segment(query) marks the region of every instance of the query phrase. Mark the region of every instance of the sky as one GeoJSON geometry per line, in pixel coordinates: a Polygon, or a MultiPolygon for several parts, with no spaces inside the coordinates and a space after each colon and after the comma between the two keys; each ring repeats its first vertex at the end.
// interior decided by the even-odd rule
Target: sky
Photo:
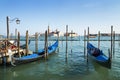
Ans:
{"type": "Polygon", "coordinates": [[[49,24],[51,31],[57,30],[56,29],[62,32],[65,32],[66,30],[66,25],[68,25],[68,30],[69,32],[72,30],[80,35],[82,35],[84,34],[84,30],[87,30],[88,26],[90,29],[90,33],[98,33],[98,31],[105,33],[106,32],[110,33],[111,25],[113,25],[113,29],[114,29],[116,33],[120,33],[120,0],[0,0],[0,34],[5,35],[6,35],[7,31],[6,19],[7,15],[11,21],[12,19],[16,18],[19,18],[20,20],[20,24],[16,25],[15,21],[10,22],[9,25],[10,29],[10,33],[15,33],[15,29],[16,29],[21,33],[19,34],[24,35],[26,34],[26,30],[28,30],[29,34],[33,34],[36,32],[45,32],[45,30],[47,30],[49,24]]]}

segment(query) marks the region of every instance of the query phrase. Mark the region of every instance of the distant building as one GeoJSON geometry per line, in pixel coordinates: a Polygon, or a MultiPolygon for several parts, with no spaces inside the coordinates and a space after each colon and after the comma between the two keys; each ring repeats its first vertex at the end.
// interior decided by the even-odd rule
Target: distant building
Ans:
{"type": "MultiPolygon", "coordinates": [[[[59,33],[59,36],[63,36],[63,32],[62,34],[61,32],[57,30],[50,32],[50,29],[48,32],[48,36],[51,37],[57,37],[59,33]]],[[[41,33],[40,36],[45,36],[45,33],[41,33]]]]}
{"type": "MultiPolygon", "coordinates": [[[[100,33],[100,36],[111,36],[111,33],[100,33]]],[[[89,34],[89,37],[94,37],[98,36],[98,34],[89,34]]],[[[116,36],[120,36],[120,34],[115,34],[116,36]]]]}
{"type": "Polygon", "coordinates": [[[51,32],[47,35],[50,37],[52,36],[57,37],[59,32],[53,32],[55,31],[51,32]]]}
{"type": "Polygon", "coordinates": [[[97,37],[98,34],[89,34],[89,38],[93,38],[97,37]]]}
{"type": "Polygon", "coordinates": [[[56,29],[56,30],[49,33],[48,36],[50,36],[57,37],[59,33],[59,36],[63,36],[63,33],[59,31],[56,29]]]}
{"type": "Polygon", "coordinates": [[[99,35],[104,36],[111,36],[111,33],[102,33],[99,35]]]}
{"type": "Polygon", "coordinates": [[[74,37],[77,37],[79,35],[77,33],[73,32],[69,32],[67,35],[65,32],[64,36],[67,36],[65,35],[72,37],[70,36],[74,37]]]}
{"type": "Polygon", "coordinates": [[[120,36],[120,34],[118,33],[116,33],[115,36],[120,36]]]}

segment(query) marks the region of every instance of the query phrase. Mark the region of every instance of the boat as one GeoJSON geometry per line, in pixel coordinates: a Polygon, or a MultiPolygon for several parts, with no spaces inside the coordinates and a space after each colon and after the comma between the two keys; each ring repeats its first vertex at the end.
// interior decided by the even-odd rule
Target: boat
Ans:
{"type": "MultiPolygon", "coordinates": [[[[44,52],[45,54],[45,49],[41,49],[43,50],[38,50],[38,52],[33,52],[33,54],[30,54],[26,56],[19,57],[15,55],[11,56],[11,60],[12,59],[11,63],[13,66],[18,64],[32,62],[38,60],[44,57],[45,56],[44,52]]],[[[58,46],[58,39],[55,43],[48,47],[48,55],[52,54],[53,52],[54,54],[58,46]]]]}
{"type": "Polygon", "coordinates": [[[87,46],[87,50],[88,58],[92,61],[97,63],[100,64],[100,65],[110,69],[111,67],[111,58],[106,56],[103,52],[103,51],[97,48],[90,43],[88,43],[87,46]]]}
{"type": "MultiPolygon", "coordinates": [[[[18,47],[12,42],[8,40],[1,40],[0,43],[0,65],[6,64],[5,65],[10,63],[11,62],[11,58],[9,56],[16,54],[18,51],[18,47]]],[[[22,53],[26,52],[25,51],[24,49],[20,48],[19,47],[19,52],[22,53]]]]}

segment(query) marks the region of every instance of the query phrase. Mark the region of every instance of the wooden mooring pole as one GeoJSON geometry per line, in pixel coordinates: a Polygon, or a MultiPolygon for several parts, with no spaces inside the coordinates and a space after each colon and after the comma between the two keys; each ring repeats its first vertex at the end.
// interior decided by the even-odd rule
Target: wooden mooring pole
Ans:
{"type": "MultiPolygon", "coordinates": [[[[88,26],[88,30],[87,41],[87,45],[89,42],[89,28],[88,26]]],[[[88,61],[88,52],[87,54],[87,63],[88,61]]]]}
{"type": "Polygon", "coordinates": [[[63,42],[64,38],[63,40],[64,36],[60,37],[63,39],[61,39],[62,41],[62,48],[63,46],[63,42]]]}
{"type": "Polygon", "coordinates": [[[118,41],[119,39],[118,43],[120,48],[120,34],[118,35],[118,41]]]}
{"type": "Polygon", "coordinates": [[[57,52],[59,52],[59,32],[57,32],[58,40],[58,47],[57,52]]]}
{"type": "Polygon", "coordinates": [[[113,26],[111,26],[111,58],[112,58],[113,46],[113,26]]]}
{"type": "Polygon", "coordinates": [[[36,31],[35,36],[35,52],[38,53],[38,33],[36,31]]]}
{"type": "Polygon", "coordinates": [[[15,29],[15,39],[17,39],[17,29],[15,29]]]}
{"type": "Polygon", "coordinates": [[[7,25],[7,39],[9,39],[9,17],[7,15],[6,19],[7,25]]]}
{"type": "Polygon", "coordinates": [[[60,37],[59,32],[57,32],[58,42],[60,41],[60,37]]]}
{"type": "MultiPolygon", "coordinates": [[[[16,28],[15,31],[15,39],[17,43],[17,34],[18,36],[17,32],[18,33],[16,28]]],[[[16,46],[18,44],[16,43],[15,43],[16,46]]]]}
{"type": "Polygon", "coordinates": [[[18,39],[17,44],[19,57],[21,57],[20,50],[20,33],[18,31],[18,39]]]}
{"type": "Polygon", "coordinates": [[[68,25],[66,25],[66,54],[65,61],[68,65],[68,25]]]}
{"type": "Polygon", "coordinates": [[[112,55],[110,51],[110,49],[108,49],[109,60],[110,59],[111,61],[112,55]]]}
{"type": "Polygon", "coordinates": [[[44,52],[45,56],[45,60],[48,59],[48,34],[46,29],[45,34],[45,54],[44,52]]]}
{"type": "Polygon", "coordinates": [[[68,47],[68,25],[66,25],[66,59],[68,56],[68,51],[67,53],[68,47]]]}
{"type": "Polygon", "coordinates": [[[100,49],[100,30],[98,33],[98,49],[100,49]]]}
{"type": "Polygon", "coordinates": [[[115,31],[113,31],[113,56],[115,53],[115,31]]]}
{"type": "Polygon", "coordinates": [[[84,30],[84,56],[85,58],[86,50],[86,30],[84,30]]]}
{"type": "Polygon", "coordinates": [[[88,28],[88,34],[87,39],[87,43],[89,43],[89,26],[88,28]]]}
{"type": "Polygon", "coordinates": [[[72,52],[72,42],[73,34],[73,30],[71,30],[71,54],[72,52]]]}
{"type": "Polygon", "coordinates": [[[26,54],[27,56],[29,51],[28,50],[28,39],[29,41],[28,33],[28,29],[26,32],[26,54]]]}

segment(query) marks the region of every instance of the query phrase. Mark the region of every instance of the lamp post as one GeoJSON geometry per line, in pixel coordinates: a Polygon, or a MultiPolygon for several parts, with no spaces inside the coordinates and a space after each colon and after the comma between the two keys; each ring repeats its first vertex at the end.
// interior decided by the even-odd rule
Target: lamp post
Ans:
{"type": "Polygon", "coordinates": [[[17,18],[13,18],[15,19],[10,20],[8,16],[6,18],[7,22],[6,20],[7,24],[7,39],[9,39],[9,22],[11,22],[15,20],[16,20],[16,24],[20,24],[20,20],[17,18]]]}

